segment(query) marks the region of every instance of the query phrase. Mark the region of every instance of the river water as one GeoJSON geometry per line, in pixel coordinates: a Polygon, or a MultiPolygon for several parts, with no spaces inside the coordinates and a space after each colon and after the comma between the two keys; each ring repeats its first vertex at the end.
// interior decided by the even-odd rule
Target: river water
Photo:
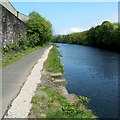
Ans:
{"type": "Polygon", "coordinates": [[[59,52],[62,55],[61,60],[64,65],[64,76],[67,81],[67,86],[66,86],[69,93],[73,93],[79,96],[85,96],[91,99],[88,105],[88,108],[92,110],[96,116],[100,117],[101,118],[114,118],[118,117],[118,69],[119,55],[118,53],[110,52],[106,50],[101,50],[101,49],[84,46],[77,45],[61,44],[57,44],[59,52]]]}

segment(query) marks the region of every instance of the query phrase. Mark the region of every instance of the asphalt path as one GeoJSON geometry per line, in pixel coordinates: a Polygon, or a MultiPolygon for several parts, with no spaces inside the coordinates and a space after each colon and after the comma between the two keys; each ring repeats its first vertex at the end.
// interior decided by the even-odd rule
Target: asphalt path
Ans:
{"type": "Polygon", "coordinates": [[[51,46],[49,45],[47,46],[31,53],[18,60],[7,66],[2,69],[2,87],[1,85],[2,89],[2,116],[3,116],[8,107],[14,98],[18,95],[20,90],[30,73],[35,64],[37,63],[38,59],[40,59],[44,53],[47,48],[51,46]]]}

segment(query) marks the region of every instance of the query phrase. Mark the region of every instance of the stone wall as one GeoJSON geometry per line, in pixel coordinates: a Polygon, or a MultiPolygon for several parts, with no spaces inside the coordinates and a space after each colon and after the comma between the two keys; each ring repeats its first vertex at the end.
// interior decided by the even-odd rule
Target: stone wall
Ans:
{"type": "Polygon", "coordinates": [[[18,39],[20,36],[21,35],[24,33],[26,33],[27,29],[27,25],[17,17],[13,14],[0,4],[0,38],[2,38],[0,41],[2,41],[2,46],[1,45],[2,48],[6,46],[6,44],[8,44],[18,39]]]}

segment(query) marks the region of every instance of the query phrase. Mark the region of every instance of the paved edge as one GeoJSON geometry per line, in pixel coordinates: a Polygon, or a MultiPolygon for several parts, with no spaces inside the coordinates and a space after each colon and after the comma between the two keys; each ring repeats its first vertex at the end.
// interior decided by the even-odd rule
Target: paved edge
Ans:
{"type": "Polygon", "coordinates": [[[28,115],[32,106],[31,100],[34,95],[35,92],[37,87],[37,84],[40,83],[41,73],[41,69],[42,71],[44,61],[47,59],[49,52],[52,47],[51,45],[44,53],[43,55],[38,61],[33,68],[30,74],[27,79],[27,81],[26,81],[21,89],[20,93],[18,95],[13,101],[11,105],[11,107],[8,111],[7,115],[3,118],[27,118],[28,115]]]}

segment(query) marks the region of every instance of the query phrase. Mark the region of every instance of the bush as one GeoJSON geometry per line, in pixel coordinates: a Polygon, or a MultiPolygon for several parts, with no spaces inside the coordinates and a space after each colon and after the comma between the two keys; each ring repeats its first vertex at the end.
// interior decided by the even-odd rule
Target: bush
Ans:
{"type": "Polygon", "coordinates": [[[20,50],[20,48],[17,42],[13,42],[15,43],[11,43],[7,45],[5,46],[7,47],[3,48],[2,52],[3,50],[3,53],[5,53],[9,52],[13,50],[18,51],[20,50]]]}
{"type": "Polygon", "coordinates": [[[3,48],[2,52],[3,50],[3,53],[12,52],[10,51],[19,52],[23,50],[26,50],[29,46],[29,42],[26,35],[24,34],[25,35],[21,35],[21,37],[17,40],[12,43],[11,43],[5,46],[7,47],[3,48]]]}
{"type": "Polygon", "coordinates": [[[27,24],[29,28],[28,27],[27,35],[29,39],[30,44],[32,47],[45,44],[46,43],[50,41],[52,37],[52,26],[50,22],[43,17],[38,13],[34,11],[30,13],[29,16],[30,19],[28,20],[27,24]]]}
{"type": "Polygon", "coordinates": [[[84,105],[88,103],[90,100],[90,99],[84,96],[80,96],[78,100],[77,106],[78,104],[78,106],[82,104],[84,105]]]}
{"type": "Polygon", "coordinates": [[[21,36],[18,41],[18,44],[21,50],[26,50],[29,46],[29,42],[27,36],[25,34],[21,36]]]}
{"type": "Polygon", "coordinates": [[[35,34],[30,34],[32,35],[28,36],[29,44],[30,47],[34,47],[39,45],[39,35],[37,33],[33,33],[35,34]]]}

